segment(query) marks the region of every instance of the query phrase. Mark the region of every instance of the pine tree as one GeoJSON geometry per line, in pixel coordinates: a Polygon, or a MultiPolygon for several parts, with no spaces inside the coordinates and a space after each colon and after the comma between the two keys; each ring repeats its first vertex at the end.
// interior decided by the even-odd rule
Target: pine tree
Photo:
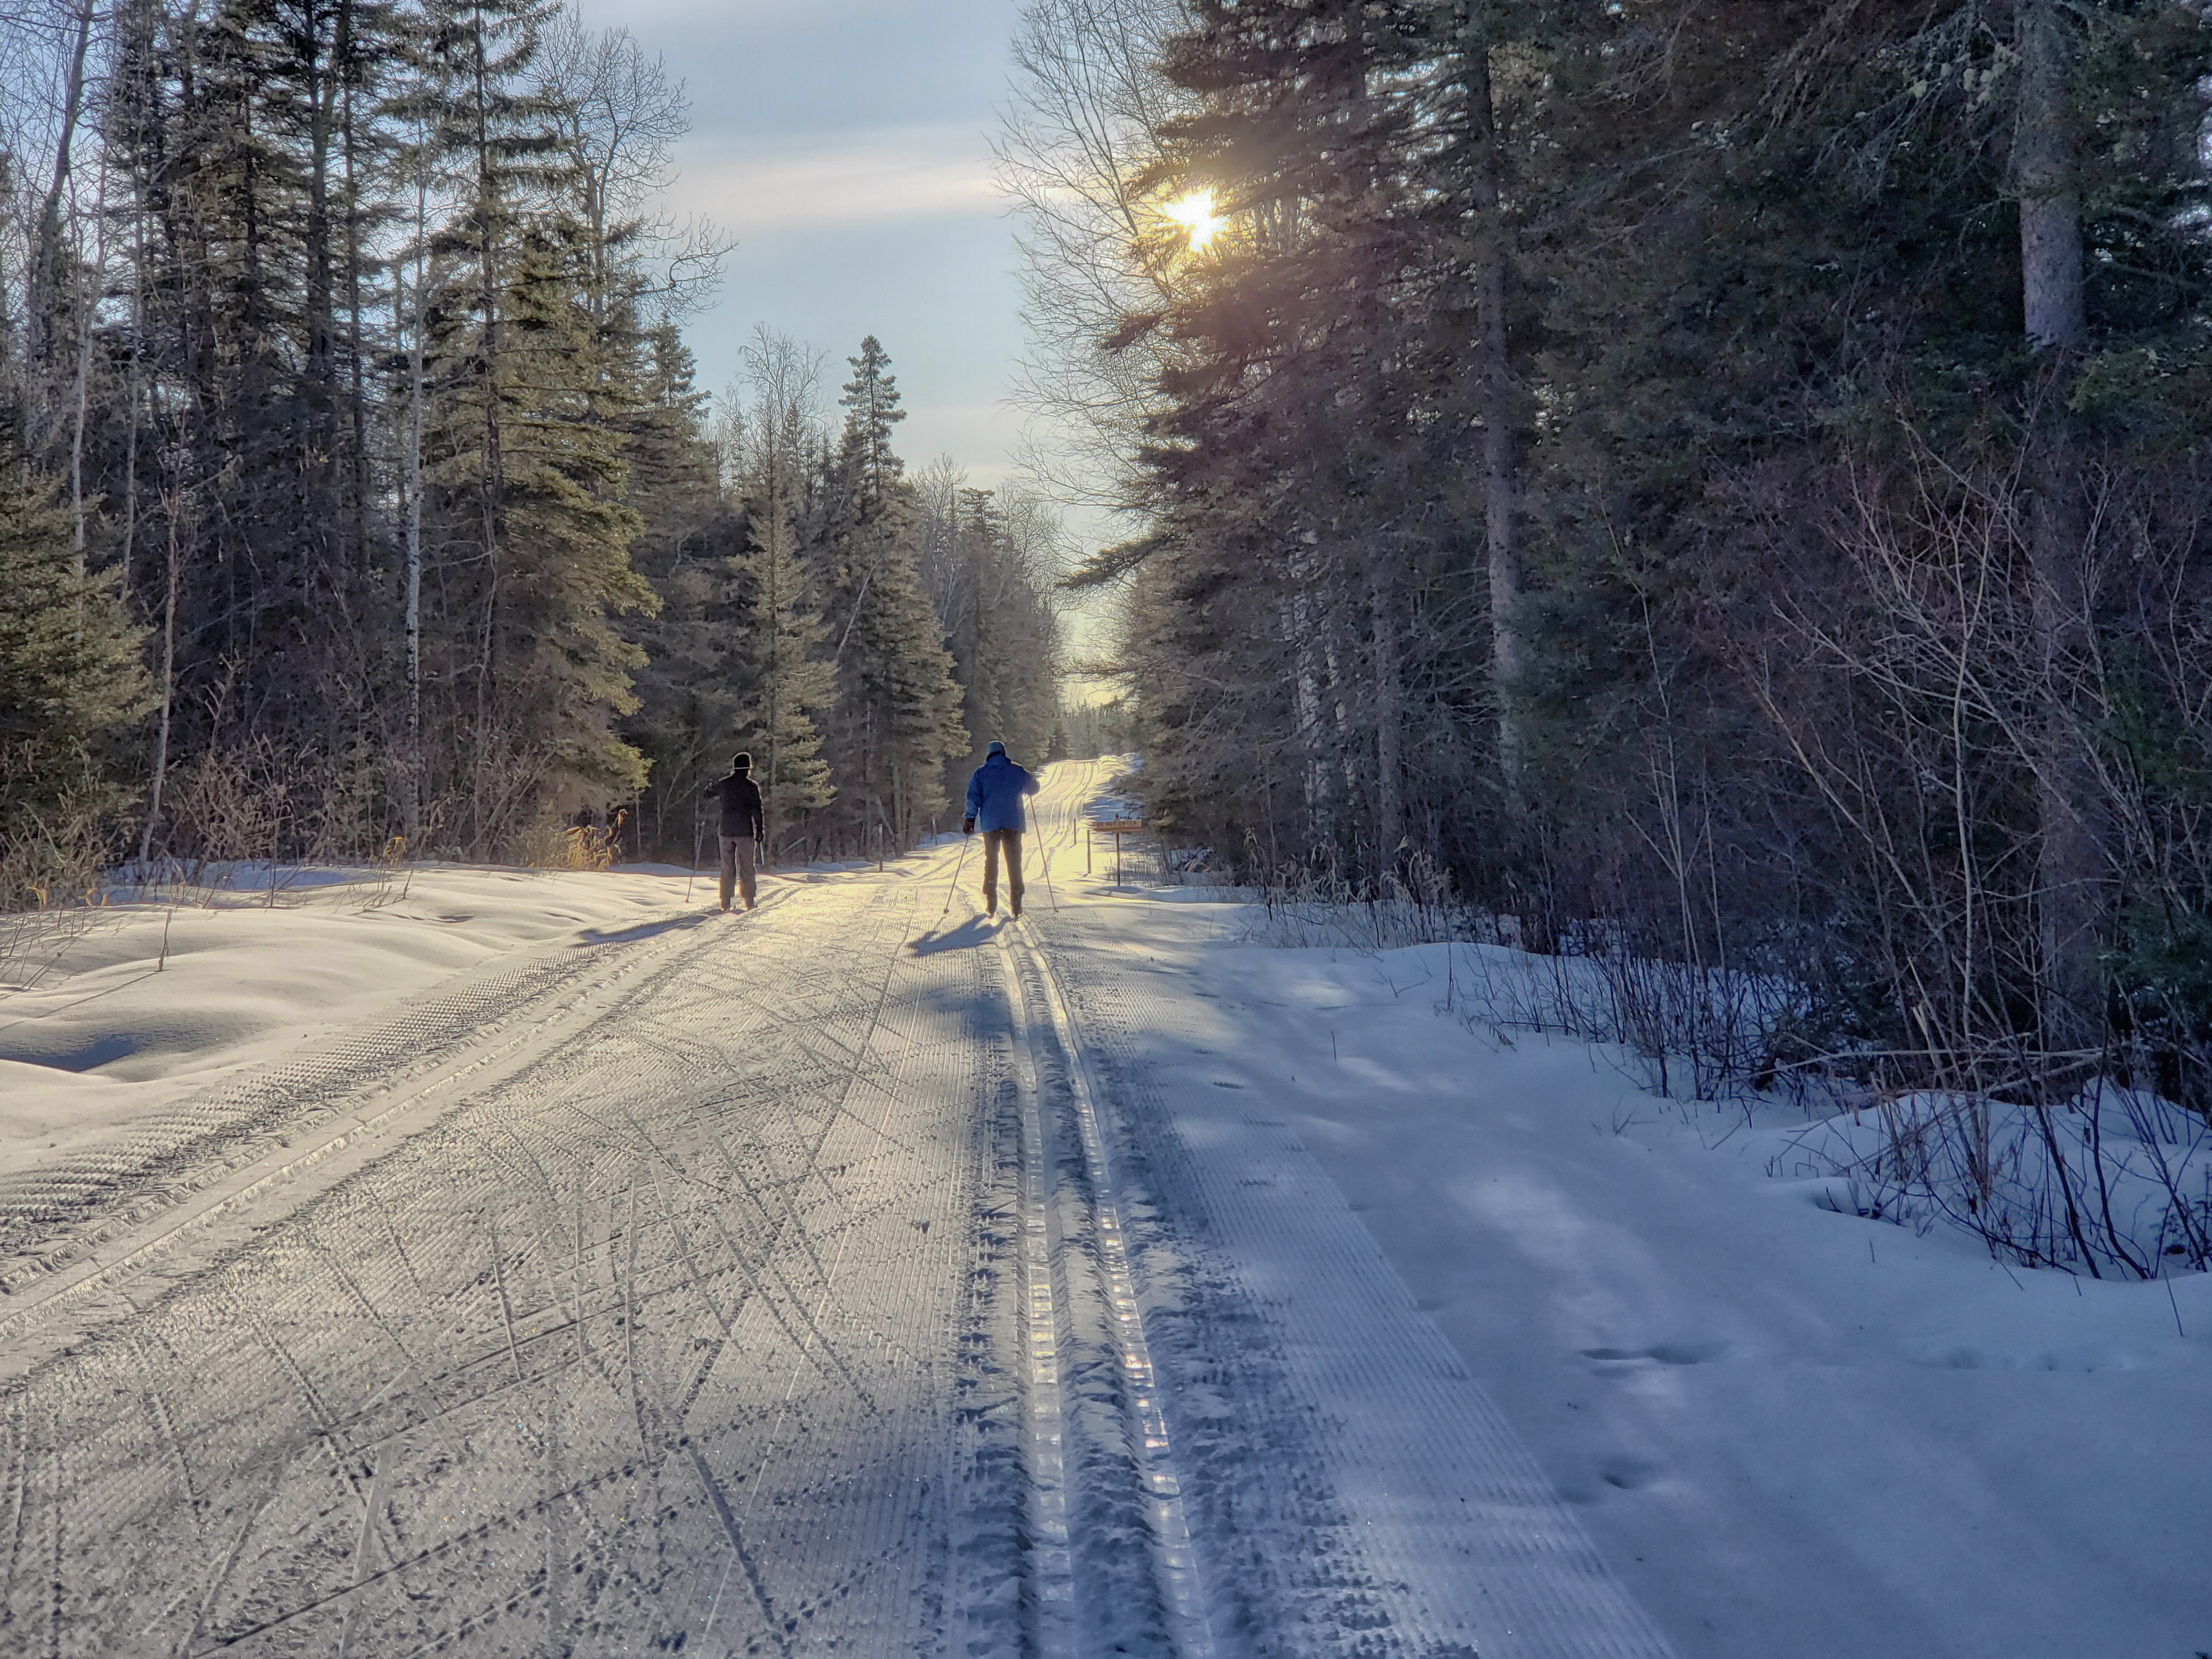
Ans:
{"type": "Polygon", "coordinates": [[[1005,511],[992,490],[956,486],[945,507],[945,525],[929,535],[933,591],[963,696],[963,715],[973,746],[967,762],[981,763],[982,745],[994,738],[1006,742],[1016,757],[1032,760],[1046,753],[1058,720],[1058,622],[1049,600],[1048,565],[1059,526],[1036,501],[1018,495],[1005,511]]]}
{"type": "Polygon", "coordinates": [[[769,853],[774,856],[801,814],[820,810],[836,797],[817,723],[836,698],[834,669],[820,654],[827,631],[802,555],[800,524],[809,491],[814,368],[806,353],[787,338],[760,331],[747,355],[754,398],[739,435],[738,487],[746,538],[744,550],[730,561],[736,580],[729,665],[736,693],[736,729],[755,757],[756,776],[763,789],[769,853]]]}
{"type": "MultiPolygon", "coordinates": [[[[1264,3],[1197,6],[1193,27],[1167,47],[1167,74],[1204,101],[1200,113],[1168,125],[1166,149],[1139,182],[1155,201],[1158,237],[1190,236],[1165,309],[1127,320],[1120,343],[1164,333],[1180,348],[1159,381],[1169,404],[1143,453],[1162,506],[1148,535],[1094,563],[1091,574],[1139,568],[1129,618],[1134,688],[1155,731],[1144,779],[1156,814],[1219,845],[1260,833],[1338,865],[1372,871],[1393,860],[1404,833],[1408,769],[1425,757],[1448,773],[1466,770],[1467,734],[1428,745],[1410,738],[1405,680],[1433,556],[1465,557],[1449,481],[1462,471],[1448,410],[1466,372],[1467,342],[1443,335],[1437,295],[1468,285],[1427,271],[1428,212],[1445,182],[1424,173],[1443,144],[1428,58],[1433,8],[1385,4],[1264,3]]],[[[1498,702],[1496,678],[1486,675],[1455,700],[1498,702]]],[[[1470,607],[1449,594],[1444,601],[1463,620],[1470,607]]]]}
{"type": "Polygon", "coordinates": [[[829,751],[843,796],[842,831],[864,847],[880,824],[897,846],[910,846],[945,805],[944,765],[966,746],[950,656],[919,570],[919,514],[890,436],[903,413],[887,356],[872,335],[850,362],[854,374],[840,401],[847,414],[810,559],[832,629],[832,660],[837,673],[837,710],[829,751]]]}
{"type": "Polygon", "coordinates": [[[629,676],[645,659],[614,619],[658,603],[628,556],[643,521],[628,502],[624,439],[606,404],[623,377],[605,362],[605,343],[592,319],[575,239],[558,222],[523,232],[497,283],[492,309],[449,312],[435,349],[443,386],[427,440],[431,516],[434,526],[434,677],[447,689],[442,723],[454,744],[450,784],[470,842],[494,852],[535,811],[631,796],[644,782],[643,758],[616,732],[616,719],[636,709],[629,676]]]}
{"type": "Polygon", "coordinates": [[[648,762],[650,786],[637,805],[639,844],[690,856],[694,846],[690,832],[700,791],[727,759],[733,733],[741,730],[736,667],[738,577],[745,532],[738,514],[724,504],[715,449],[706,431],[707,398],[693,388],[693,360],[673,326],[664,324],[647,333],[651,353],[636,408],[619,422],[630,436],[629,501],[644,521],[632,558],[660,600],[655,614],[634,613],[624,631],[647,658],[635,677],[640,708],[623,731],[648,762]]]}
{"type": "Polygon", "coordinates": [[[54,883],[94,876],[109,817],[125,800],[118,750],[149,707],[148,684],[140,654],[144,635],[128,618],[113,570],[88,574],[79,564],[70,513],[54,503],[52,490],[10,465],[0,476],[0,911],[61,899],[54,883]]]}

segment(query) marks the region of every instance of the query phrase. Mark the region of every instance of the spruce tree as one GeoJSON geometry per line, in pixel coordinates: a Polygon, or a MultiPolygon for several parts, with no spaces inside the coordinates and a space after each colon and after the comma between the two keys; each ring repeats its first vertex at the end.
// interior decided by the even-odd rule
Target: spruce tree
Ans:
{"type": "Polygon", "coordinates": [[[771,856],[801,816],[825,807],[836,796],[817,722],[836,699],[834,669],[820,654],[827,631],[802,555],[800,521],[813,481],[811,462],[813,366],[809,356],[787,338],[761,331],[747,355],[754,395],[738,435],[738,493],[744,528],[744,546],[729,561],[735,578],[728,667],[735,695],[735,732],[755,757],[756,777],[762,788],[771,856]]]}
{"type": "MultiPolygon", "coordinates": [[[[1168,45],[1166,72],[1203,102],[1200,113],[1169,125],[1164,151],[1139,182],[1152,200],[1158,239],[1189,238],[1163,310],[1127,319],[1120,343],[1164,333],[1178,346],[1159,382],[1167,402],[1142,453],[1161,505],[1147,535],[1094,562],[1092,574],[1138,569],[1129,637],[1136,694],[1154,725],[1144,782],[1157,815],[1200,838],[1236,845],[1255,835],[1336,865],[1371,872],[1395,858],[1404,833],[1408,767],[1463,775],[1471,745],[1463,725],[1439,744],[1415,740],[1403,684],[1435,554],[1460,561],[1468,538],[1442,499],[1463,469],[1446,397],[1465,376],[1465,346],[1435,325],[1437,283],[1425,270],[1425,208],[1442,186],[1420,171],[1443,142],[1426,72],[1431,8],[1264,0],[1194,7],[1191,30],[1168,45]]],[[[1454,699],[1498,704],[1498,683],[1486,674],[1454,699]]],[[[1441,594],[1463,629],[1472,607],[1441,594]]]]}
{"type": "Polygon", "coordinates": [[[692,357],[672,325],[664,324],[647,332],[650,354],[636,407],[618,422],[630,436],[629,501],[644,521],[632,561],[661,601],[655,613],[633,613],[624,630],[647,658],[635,677],[640,709],[623,728],[649,763],[649,787],[637,805],[643,822],[633,827],[640,845],[690,856],[699,792],[726,761],[740,726],[736,671],[738,575],[746,532],[736,510],[724,502],[715,448],[706,430],[707,398],[694,389],[692,357]]]}
{"type": "Polygon", "coordinates": [[[1048,591],[1052,575],[1044,568],[1058,526],[1033,501],[1017,497],[1011,512],[1002,509],[992,490],[960,487],[954,491],[944,530],[945,547],[931,550],[949,579],[933,583],[957,682],[963,690],[963,717],[970,738],[969,763],[981,763],[984,744],[1003,740],[1018,757],[1033,761],[1047,753],[1059,715],[1058,666],[1059,629],[1048,591]]]}
{"type": "Polygon", "coordinates": [[[897,846],[910,845],[945,806],[945,763],[966,747],[951,656],[920,572],[920,516],[890,435],[903,414],[887,356],[872,335],[850,362],[854,375],[840,400],[847,413],[811,558],[832,629],[832,659],[837,673],[837,712],[830,752],[846,805],[840,817],[844,831],[862,847],[881,825],[897,846]]]}
{"type": "Polygon", "coordinates": [[[608,408],[610,386],[620,383],[590,314],[583,262],[574,240],[559,223],[522,231],[496,284],[494,330],[478,308],[448,313],[436,345],[441,384],[427,441],[434,597],[428,605],[434,679],[445,688],[441,722],[452,747],[445,783],[469,842],[485,853],[497,851],[534,811],[629,797],[644,783],[642,757],[617,734],[616,720],[636,708],[629,676],[645,659],[615,619],[658,603],[629,558],[642,520],[627,503],[626,443],[608,408]]]}
{"type": "Polygon", "coordinates": [[[96,876],[103,832],[126,797],[117,779],[124,769],[119,750],[149,704],[142,655],[144,631],[130,622],[113,571],[86,573],[76,553],[70,514],[53,501],[53,489],[10,465],[0,472],[0,911],[63,899],[53,884],[96,876]]]}

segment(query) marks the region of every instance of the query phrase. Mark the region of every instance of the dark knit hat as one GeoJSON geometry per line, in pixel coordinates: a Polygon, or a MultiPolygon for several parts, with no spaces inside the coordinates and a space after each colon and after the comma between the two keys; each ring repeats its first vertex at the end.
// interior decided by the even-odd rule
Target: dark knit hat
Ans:
{"type": "Polygon", "coordinates": [[[1006,752],[1004,742],[994,740],[989,744],[986,756],[1004,756],[1006,752]]]}
{"type": "Polygon", "coordinates": [[[749,751],[740,751],[734,757],[732,763],[733,771],[739,773],[749,773],[752,766],[752,757],[749,751]]]}

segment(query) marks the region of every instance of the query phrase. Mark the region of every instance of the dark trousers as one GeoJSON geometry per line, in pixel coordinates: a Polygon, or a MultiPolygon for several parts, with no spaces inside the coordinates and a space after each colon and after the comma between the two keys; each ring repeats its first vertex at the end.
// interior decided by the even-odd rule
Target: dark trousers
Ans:
{"type": "Polygon", "coordinates": [[[733,889],[741,889],[744,907],[750,908],[755,906],[755,842],[751,837],[724,834],[720,836],[720,891],[721,909],[727,910],[732,905],[733,889]]]}
{"type": "Polygon", "coordinates": [[[999,829],[983,831],[984,848],[983,898],[987,912],[995,912],[998,867],[1001,848],[1005,849],[1007,869],[1007,884],[1012,913],[1018,916],[1021,912],[1024,890],[1020,830],[999,829]]]}

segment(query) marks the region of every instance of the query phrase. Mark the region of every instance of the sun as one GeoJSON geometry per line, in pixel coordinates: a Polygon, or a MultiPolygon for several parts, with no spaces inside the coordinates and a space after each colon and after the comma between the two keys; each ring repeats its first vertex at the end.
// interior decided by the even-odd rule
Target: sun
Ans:
{"type": "Polygon", "coordinates": [[[1196,189],[1188,192],[1165,210],[1165,216],[1188,228],[1191,249],[1194,252],[1203,252],[1225,221],[1213,213],[1213,196],[1211,189],[1196,189]]]}

